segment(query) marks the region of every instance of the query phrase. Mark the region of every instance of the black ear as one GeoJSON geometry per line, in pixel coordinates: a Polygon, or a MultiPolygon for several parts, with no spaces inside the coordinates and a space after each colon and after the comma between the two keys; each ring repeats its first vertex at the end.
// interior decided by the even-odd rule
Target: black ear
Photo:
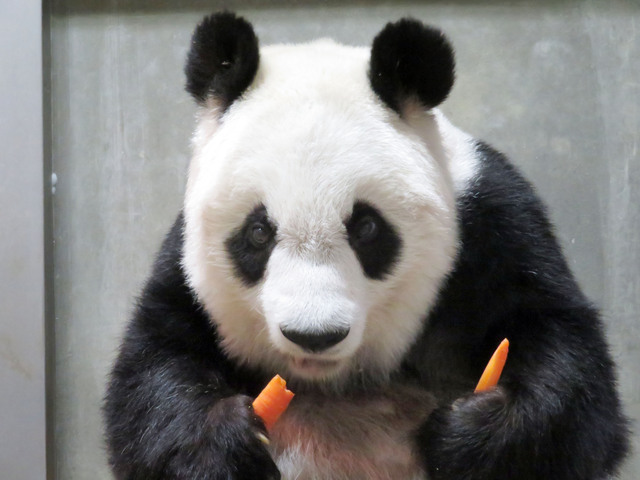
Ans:
{"type": "Polygon", "coordinates": [[[426,108],[432,108],[441,103],[448,95],[454,82],[454,54],[451,45],[440,30],[427,26],[414,19],[405,18],[393,23],[389,23],[374,39],[371,52],[369,77],[372,89],[389,107],[400,113],[407,101],[416,100],[426,108]]]}
{"type": "Polygon", "coordinates": [[[250,23],[230,12],[222,12],[205,17],[195,30],[193,34],[185,68],[186,80],[186,89],[198,103],[203,104],[208,97],[213,97],[221,103],[224,110],[241,95],[254,79],[259,61],[258,40],[250,23]]]}

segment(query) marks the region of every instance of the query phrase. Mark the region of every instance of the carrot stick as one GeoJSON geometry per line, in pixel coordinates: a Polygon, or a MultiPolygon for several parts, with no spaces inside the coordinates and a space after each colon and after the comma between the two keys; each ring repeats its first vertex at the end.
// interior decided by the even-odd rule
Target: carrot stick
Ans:
{"type": "Polygon", "coordinates": [[[496,386],[500,377],[507,358],[509,346],[509,341],[505,338],[500,344],[492,356],[487,365],[476,387],[475,392],[479,392],[487,390],[496,386]]]}
{"type": "Polygon", "coordinates": [[[254,401],[252,405],[256,414],[263,420],[268,431],[272,427],[281,415],[287,408],[294,395],[294,393],[286,389],[286,381],[277,374],[267,385],[254,401]]]}

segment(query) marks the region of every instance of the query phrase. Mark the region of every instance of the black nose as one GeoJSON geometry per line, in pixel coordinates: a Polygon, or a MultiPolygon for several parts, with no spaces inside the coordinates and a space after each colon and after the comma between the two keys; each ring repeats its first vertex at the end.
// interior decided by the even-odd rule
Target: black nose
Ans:
{"type": "Polygon", "coordinates": [[[319,352],[327,349],[337,344],[347,337],[350,328],[336,330],[332,330],[324,332],[310,332],[288,329],[281,327],[281,331],[286,338],[295,343],[304,349],[311,352],[319,352]]]}

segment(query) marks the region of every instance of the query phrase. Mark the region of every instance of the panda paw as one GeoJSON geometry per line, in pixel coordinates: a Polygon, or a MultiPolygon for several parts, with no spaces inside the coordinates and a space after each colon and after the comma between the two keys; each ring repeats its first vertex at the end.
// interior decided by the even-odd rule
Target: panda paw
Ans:
{"type": "Polygon", "coordinates": [[[206,431],[197,445],[189,445],[171,459],[171,470],[175,473],[174,477],[179,479],[244,480],[280,480],[280,474],[266,446],[266,431],[263,423],[254,412],[251,406],[252,399],[244,395],[236,395],[219,400],[210,410],[207,419],[206,431]]]}
{"type": "Polygon", "coordinates": [[[508,420],[508,394],[500,386],[485,392],[476,393],[459,398],[453,404],[436,409],[430,416],[418,435],[418,440],[430,480],[461,480],[465,479],[488,480],[502,477],[496,476],[505,460],[500,447],[510,440],[506,438],[499,438],[502,427],[508,420]]]}

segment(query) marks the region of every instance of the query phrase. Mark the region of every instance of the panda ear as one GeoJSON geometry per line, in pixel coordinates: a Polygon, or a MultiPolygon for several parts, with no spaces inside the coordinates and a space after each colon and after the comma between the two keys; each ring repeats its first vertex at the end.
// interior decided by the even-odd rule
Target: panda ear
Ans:
{"type": "Polygon", "coordinates": [[[393,23],[389,23],[374,39],[371,52],[369,78],[372,90],[391,108],[400,114],[408,102],[417,101],[427,109],[435,107],[447,97],[454,83],[454,53],[449,41],[440,30],[427,26],[414,19],[405,18],[393,23]]]}
{"type": "Polygon", "coordinates": [[[259,59],[258,40],[250,23],[230,12],[222,12],[205,17],[195,30],[193,34],[185,68],[186,80],[186,89],[199,104],[204,104],[208,97],[216,99],[224,111],[241,95],[252,82],[258,69],[259,59]]]}

